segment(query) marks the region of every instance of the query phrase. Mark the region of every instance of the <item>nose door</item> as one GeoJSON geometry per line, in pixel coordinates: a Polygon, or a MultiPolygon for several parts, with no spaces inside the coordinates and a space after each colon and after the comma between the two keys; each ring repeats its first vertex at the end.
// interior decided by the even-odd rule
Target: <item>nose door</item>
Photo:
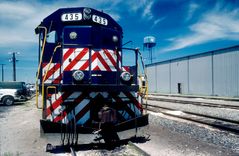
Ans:
{"type": "Polygon", "coordinates": [[[72,84],[70,83],[74,82],[74,78],[72,76],[74,71],[79,70],[83,71],[85,76],[81,83],[89,83],[89,66],[90,50],[89,50],[91,39],[91,27],[89,26],[84,26],[76,27],[70,26],[72,27],[65,27],[63,33],[63,56],[62,60],[63,78],[63,83],[68,84],[72,84]]]}

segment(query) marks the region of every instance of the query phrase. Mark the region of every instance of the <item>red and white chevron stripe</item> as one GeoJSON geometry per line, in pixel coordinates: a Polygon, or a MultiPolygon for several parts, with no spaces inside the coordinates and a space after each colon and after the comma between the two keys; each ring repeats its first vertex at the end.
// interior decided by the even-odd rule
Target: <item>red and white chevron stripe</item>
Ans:
{"type": "MultiPolygon", "coordinates": [[[[61,71],[69,71],[81,69],[85,63],[89,61],[89,49],[87,48],[71,48],[67,49],[63,49],[63,70],[61,71]]],[[[85,67],[84,66],[84,70],[89,70],[89,66],[85,67]]]]}
{"type": "Polygon", "coordinates": [[[125,71],[130,72],[130,67],[128,66],[123,66],[122,69],[122,71],[125,71]]]}
{"type": "Polygon", "coordinates": [[[46,118],[53,122],[59,122],[68,123],[73,120],[74,120],[79,124],[81,125],[87,122],[90,118],[90,109],[91,103],[90,105],[91,100],[86,97],[90,96],[91,99],[93,99],[100,94],[102,97],[107,98],[109,94],[111,94],[113,102],[115,102],[122,105],[123,111],[122,110],[122,109],[118,111],[125,120],[132,119],[132,118],[140,116],[142,113],[142,108],[140,104],[137,100],[137,96],[136,96],[135,92],[122,92],[118,95],[114,94],[115,93],[103,92],[89,92],[91,93],[83,92],[66,92],[64,93],[58,93],[57,95],[53,94],[52,93],[51,98],[47,99],[47,101],[46,118]],[[73,108],[67,108],[67,104],[69,104],[69,102],[71,107],[74,106],[73,108]],[[127,105],[128,106],[123,106],[123,105],[127,105]]]}
{"type": "Polygon", "coordinates": [[[92,62],[91,66],[92,70],[109,71],[116,71],[117,69],[117,57],[114,51],[112,50],[102,49],[104,50],[96,51],[92,50],[92,62]]]}
{"type": "MultiPolygon", "coordinates": [[[[89,62],[89,49],[85,48],[76,48],[78,49],[73,48],[63,49],[63,71],[68,71],[80,69],[81,70],[89,70],[90,63],[89,62]]],[[[91,50],[91,62],[92,60],[91,67],[91,68],[94,72],[94,70],[107,71],[116,71],[117,69],[117,57],[116,53],[112,50],[104,49],[98,50],[100,51],[91,50]]],[[[121,57],[121,55],[120,53],[119,57],[121,57]]],[[[121,63],[121,58],[119,59],[121,63]]],[[[120,65],[122,64],[120,63],[119,63],[120,65]]]]}
{"type": "Polygon", "coordinates": [[[51,121],[55,120],[53,119],[55,118],[60,114],[62,110],[61,111],[62,107],[61,104],[64,100],[62,95],[60,92],[57,94],[52,94],[47,96],[51,98],[49,98],[47,99],[46,108],[47,108],[46,111],[46,118],[51,121]]]}
{"type": "Polygon", "coordinates": [[[53,122],[58,122],[60,121],[64,123],[68,123],[69,121],[73,120],[74,116],[76,119],[77,123],[82,124],[83,124],[90,118],[89,109],[89,105],[90,100],[86,99],[85,100],[86,94],[81,92],[76,92],[70,93],[66,92],[59,96],[55,99],[55,95],[52,95],[50,99],[47,101],[47,111],[46,109],[47,119],[48,119],[53,122]],[[61,104],[65,103],[70,101],[71,105],[75,105],[76,106],[72,109],[66,108],[68,107],[61,104]],[[76,117],[80,115],[81,114],[83,114],[84,120],[81,117],[77,119],[76,117]]]}
{"type": "Polygon", "coordinates": [[[60,68],[61,67],[60,63],[50,63],[52,64],[46,63],[42,63],[42,80],[43,80],[45,76],[45,80],[44,83],[52,83],[56,84],[60,83],[61,79],[60,68]],[[49,64],[50,65],[50,69],[49,67],[48,73],[47,71],[49,64]]]}
{"type": "Polygon", "coordinates": [[[85,71],[89,70],[89,66],[91,65],[91,70],[96,71],[109,71],[113,72],[117,71],[117,56],[119,59],[119,68],[123,71],[129,71],[129,67],[123,66],[125,67],[121,67],[121,60],[122,62],[121,56],[121,52],[118,52],[118,57],[115,51],[107,49],[102,49],[98,51],[91,50],[91,59],[92,63],[90,65],[89,60],[89,49],[87,48],[67,48],[63,49],[63,61],[62,67],[60,63],[51,63],[48,72],[47,71],[49,63],[43,63],[42,66],[42,79],[46,76],[44,83],[50,83],[57,84],[61,82],[62,78],[62,73],[59,73],[64,71],[81,70],[85,70],[85,71]]]}

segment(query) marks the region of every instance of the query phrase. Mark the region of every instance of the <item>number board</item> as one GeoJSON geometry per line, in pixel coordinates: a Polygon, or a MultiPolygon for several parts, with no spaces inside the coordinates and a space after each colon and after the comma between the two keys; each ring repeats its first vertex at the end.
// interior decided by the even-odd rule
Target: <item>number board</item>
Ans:
{"type": "Polygon", "coordinates": [[[63,22],[68,21],[80,21],[82,18],[82,14],[80,13],[64,13],[66,14],[62,14],[61,19],[63,22]]]}
{"type": "Polygon", "coordinates": [[[92,18],[93,22],[98,23],[104,25],[108,25],[108,20],[105,18],[95,15],[93,15],[92,18]]]}

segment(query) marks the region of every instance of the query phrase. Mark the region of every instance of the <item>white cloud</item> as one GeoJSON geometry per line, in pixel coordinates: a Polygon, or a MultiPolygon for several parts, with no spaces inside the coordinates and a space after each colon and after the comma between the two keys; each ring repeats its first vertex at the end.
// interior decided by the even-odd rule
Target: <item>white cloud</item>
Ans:
{"type": "Polygon", "coordinates": [[[193,16],[195,12],[199,7],[199,5],[195,3],[191,3],[190,2],[189,7],[187,14],[186,21],[190,20],[193,16]]]}
{"type": "MultiPolygon", "coordinates": [[[[121,3],[122,3],[129,9],[125,9],[131,13],[141,12],[139,13],[143,16],[141,17],[144,18],[151,20],[149,19],[153,19],[154,15],[153,17],[152,11],[153,10],[151,10],[154,3],[154,1],[150,0],[138,0],[137,2],[135,1],[131,1],[133,0],[126,1],[122,0],[121,3]]],[[[117,7],[116,8],[117,10],[117,7]]]]}
{"type": "Polygon", "coordinates": [[[165,19],[165,17],[161,17],[159,18],[155,20],[154,20],[153,24],[151,28],[155,27],[156,25],[165,19]]]}
{"type": "Polygon", "coordinates": [[[11,47],[12,45],[16,46],[22,44],[29,44],[35,43],[37,42],[37,38],[34,34],[34,28],[38,25],[45,15],[46,15],[51,11],[48,8],[44,9],[41,7],[34,6],[24,2],[10,2],[6,1],[0,3],[0,22],[1,20],[0,29],[0,47],[11,47]]]}
{"type": "Polygon", "coordinates": [[[143,13],[143,17],[145,17],[149,19],[152,19],[153,17],[153,13],[152,15],[151,9],[153,5],[153,1],[150,1],[145,7],[143,13]]]}
{"type": "MultiPolygon", "coordinates": [[[[130,13],[136,13],[139,9],[143,9],[143,6],[146,4],[147,0],[140,0],[144,3],[141,5],[133,5],[136,3],[131,1],[133,4],[130,5],[128,2],[121,0],[99,0],[95,1],[83,0],[70,1],[65,0],[59,1],[41,1],[39,0],[35,1],[31,1],[25,0],[17,1],[1,0],[0,3],[0,62],[2,61],[6,62],[7,66],[11,67],[11,64],[7,62],[9,55],[4,53],[11,51],[20,51],[21,53],[17,58],[21,64],[27,61],[31,61],[37,64],[38,54],[38,37],[34,34],[34,30],[40,23],[44,18],[60,8],[73,7],[86,7],[97,8],[98,10],[102,10],[106,13],[110,14],[116,21],[122,19],[119,13],[122,6],[125,6],[124,10],[126,10],[130,13]]],[[[34,80],[36,69],[31,69],[33,67],[27,66],[22,69],[18,65],[18,69],[21,70],[21,74],[18,75],[21,80],[30,81],[34,80]],[[26,74],[29,77],[25,77],[26,74]]],[[[11,79],[11,74],[5,74],[6,78],[11,79]]]]}
{"type": "Polygon", "coordinates": [[[32,44],[38,42],[37,38],[34,32],[35,27],[40,24],[43,19],[50,14],[60,8],[67,7],[71,7],[84,6],[102,9],[103,10],[111,15],[116,20],[120,20],[120,15],[112,10],[112,8],[123,0],[116,0],[113,2],[109,0],[90,1],[84,0],[80,0],[73,2],[69,3],[68,1],[54,2],[50,5],[41,3],[34,1],[30,3],[27,1],[1,1],[0,4],[0,35],[0,47],[9,47],[13,45],[17,45],[25,43],[26,44],[32,44]]]}
{"type": "Polygon", "coordinates": [[[137,5],[135,1],[128,0],[130,1],[124,1],[130,9],[128,10],[135,12],[136,12],[141,9],[145,7],[147,3],[148,0],[138,0],[137,3],[137,5]]]}
{"type": "Polygon", "coordinates": [[[2,2],[4,3],[0,3],[0,17],[1,19],[16,20],[23,20],[27,17],[33,13],[34,13],[34,8],[27,4],[22,5],[24,4],[22,3],[16,2],[12,3],[14,2],[2,2]]]}
{"type": "Polygon", "coordinates": [[[182,35],[175,38],[172,38],[168,41],[171,41],[171,45],[163,49],[163,51],[171,51],[180,49],[213,41],[220,40],[239,40],[239,15],[235,14],[236,10],[229,10],[231,11],[225,10],[220,10],[220,12],[216,10],[214,10],[206,14],[196,23],[190,26],[189,27],[190,33],[185,34],[187,35],[182,35]]]}
{"type": "Polygon", "coordinates": [[[120,16],[119,14],[112,12],[107,12],[115,21],[119,21],[121,17],[120,16]]]}

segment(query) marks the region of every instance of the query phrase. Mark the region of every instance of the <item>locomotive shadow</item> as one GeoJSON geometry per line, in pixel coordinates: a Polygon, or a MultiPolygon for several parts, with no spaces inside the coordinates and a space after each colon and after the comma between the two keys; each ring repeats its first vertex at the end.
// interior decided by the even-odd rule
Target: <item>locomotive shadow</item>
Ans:
{"type": "Polygon", "coordinates": [[[135,136],[127,139],[123,139],[119,141],[110,143],[111,144],[103,143],[99,143],[101,142],[95,143],[84,144],[72,145],[61,145],[53,146],[50,144],[46,145],[48,146],[46,152],[54,153],[55,154],[67,152],[71,152],[70,148],[73,148],[76,152],[79,151],[96,150],[113,150],[118,147],[125,145],[127,145],[129,141],[135,143],[144,143],[150,140],[149,137],[141,136],[135,136]]]}

